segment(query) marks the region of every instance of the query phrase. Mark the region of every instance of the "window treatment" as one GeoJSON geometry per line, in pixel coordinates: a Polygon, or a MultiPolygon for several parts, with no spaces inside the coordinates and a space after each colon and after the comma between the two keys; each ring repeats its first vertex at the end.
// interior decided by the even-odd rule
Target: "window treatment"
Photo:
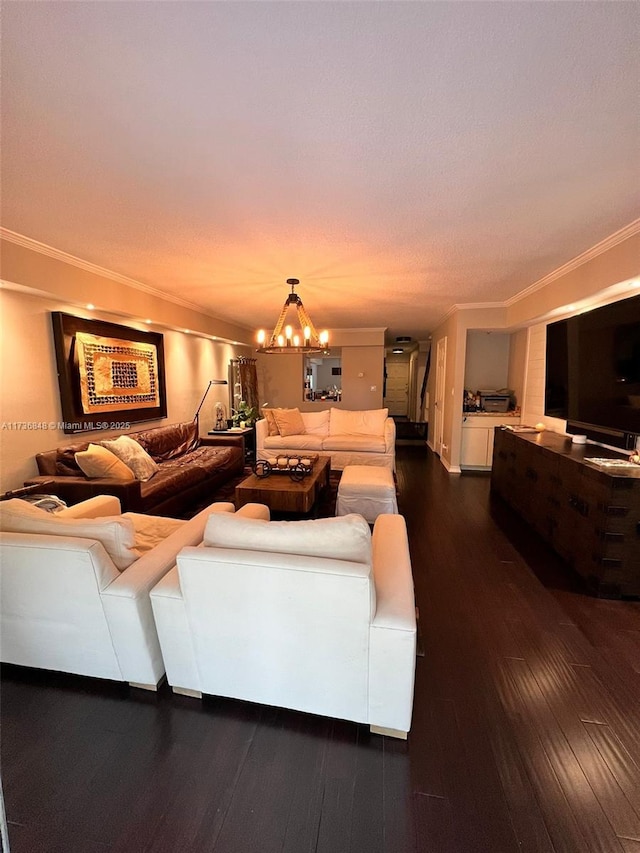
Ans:
{"type": "Polygon", "coordinates": [[[232,392],[233,396],[232,405],[236,410],[242,400],[249,406],[259,409],[258,384],[257,378],[256,359],[252,358],[241,357],[231,361],[232,384],[232,392]]]}

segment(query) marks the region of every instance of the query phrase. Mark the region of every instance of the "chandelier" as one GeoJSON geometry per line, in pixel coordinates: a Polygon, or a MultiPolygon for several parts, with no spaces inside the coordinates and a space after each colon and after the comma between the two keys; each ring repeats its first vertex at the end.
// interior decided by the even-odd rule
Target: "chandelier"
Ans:
{"type": "Polygon", "coordinates": [[[299,296],[295,292],[295,286],[299,284],[299,279],[291,278],[286,281],[291,287],[291,292],[286,299],[274,329],[267,343],[267,336],[265,330],[260,330],[257,335],[258,347],[257,352],[264,353],[306,353],[323,352],[328,348],[329,333],[325,330],[318,334],[299,296]],[[300,331],[294,331],[291,325],[285,325],[286,315],[293,304],[296,308],[298,321],[300,326],[300,331]]]}

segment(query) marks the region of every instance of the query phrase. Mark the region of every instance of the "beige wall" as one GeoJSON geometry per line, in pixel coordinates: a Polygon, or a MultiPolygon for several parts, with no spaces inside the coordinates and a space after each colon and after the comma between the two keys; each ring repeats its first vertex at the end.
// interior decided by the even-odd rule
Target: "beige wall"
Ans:
{"type": "Polygon", "coordinates": [[[324,409],[330,406],[351,410],[380,408],[382,404],[384,357],[384,348],[382,344],[358,346],[349,346],[342,342],[342,402],[313,401],[303,401],[303,356],[298,354],[257,354],[257,367],[260,402],[273,407],[296,407],[303,411],[324,409]]]}
{"type": "MultiPolygon", "coordinates": [[[[599,299],[610,301],[624,298],[638,292],[629,282],[640,275],[640,234],[634,234],[609,248],[605,248],[564,273],[560,272],[542,286],[535,288],[504,308],[479,308],[456,310],[434,332],[432,341],[434,354],[438,339],[446,335],[448,339],[444,428],[444,446],[441,461],[451,473],[459,472],[462,425],[462,401],[465,374],[467,330],[472,329],[504,329],[516,334],[514,353],[509,366],[509,386],[514,388],[522,401],[523,422],[545,422],[550,429],[563,430],[564,422],[544,417],[544,345],[547,316],[561,310],[566,317],[572,313],[569,305],[589,300],[596,304],[599,299]]],[[[433,362],[429,379],[430,405],[429,421],[433,423],[435,378],[435,362],[433,362]]],[[[430,431],[429,443],[433,448],[433,436],[430,431]]]]}
{"type": "Polygon", "coordinates": [[[67,262],[0,238],[3,282],[20,286],[38,294],[59,300],[65,306],[83,307],[89,302],[93,303],[98,311],[107,312],[112,322],[126,321],[151,319],[162,328],[185,329],[207,335],[214,335],[228,342],[251,346],[253,334],[251,330],[232,324],[170,300],[165,300],[156,292],[111,276],[77,265],[73,262],[67,262]]]}
{"type": "MultiPolygon", "coordinates": [[[[50,312],[61,310],[80,316],[113,321],[113,317],[105,313],[74,310],[56,300],[10,290],[0,290],[0,317],[2,332],[0,347],[0,492],[20,487],[26,478],[37,474],[34,456],[40,451],[83,440],[98,440],[129,430],[92,432],[73,435],[65,434],[63,430],[50,312]]],[[[242,352],[237,348],[204,338],[160,329],[164,336],[165,362],[168,412],[167,419],[131,426],[132,431],[149,426],[192,419],[210,378],[226,378],[229,360],[242,352]]],[[[219,401],[228,406],[229,391],[227,386],[212,386],[200,415],[201,433],[213,428],[214,404],[219,401]]],[[[134,328],[134,323],[120,323],[134,328]]]]}
{"type": "MultiPolygon", "coordinates": [[[[137,283],[55,252],[51,255],[2,238],[2,287],[0,294],[2,337],[0,375],[0,491],[21,487],[23,480],[36,474],[35,453],[61,445],[98,438],[98,433],[86,433],[74,436],[63,433],[51,324],[50,311],[58,311],[163,333],[164,339],[168,418],[148,425],[191,420],[210,378],[227,378],[229,360],[254,352],[253,331],[220,320],[179,302],[171,301],[137,283]],[[19,428],[19,424],[46,424],[37,429],[19,428]],[[88,302],[96,306],[91,312],[86,307],[88,302]]],[[[376,408],[382,406],[383,349],[384,329],[333,330],[332,345],[343,346],[343,408],[376,408]]],[[[262,401],[287,407],[302,404],[302,357],[290,356],[260,356],[258,367],[262,401]]],[[[219,401],[229,408],[229,388],[212,386],[200,416],[201,433],[213,427],[215,403],[219,401]]],[[[113,430],[99,433],[100,439],[116,434],[113,430]]],[[[307,408],[323,408],[320,402],[307,408]]]]}
{"type": "Polygon", "coordinates": [[[514,391],[516,400],[516,405],[522,409],[524,400],[524,393],[527,359],[528,333],[528,329],[522,329],[511,334],[509,354],[508,375],[507,386],[514,391]]]}
{"type": "MultiPolygon", "coordinates": [[[[639,275],[640,271],[640,233],[637,233],[598,255],[550,281],[546,286],[537,288],[511,304],[507,310],[506,325],[512,329],[528,325],[560,307],[569,305],[590,298],[596,298],[610,287],[614,287],[639,275]]],[[[632,292],[618,294],[616,298],[622,298],[632,292]]]]}
{"type": "Polygon", "coordinates": [[[497,390],[507,387],[508,375],[510,340],[510,335],[506,333],[495,332],[491,330],[468,330],[467,337],[464,384],[466,388],[474,391],[483,390],[497,390]]]}

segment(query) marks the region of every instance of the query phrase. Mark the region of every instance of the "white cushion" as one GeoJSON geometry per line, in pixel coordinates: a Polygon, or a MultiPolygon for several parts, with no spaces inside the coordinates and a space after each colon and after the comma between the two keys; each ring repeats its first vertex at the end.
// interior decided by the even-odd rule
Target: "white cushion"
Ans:
{"type": "Polygon", "coordinates": [[[135,530],[135,548],[140,553],[149,551],[165,540],[179,528],[187,524],[185,520],[127,512],[122,514],[122,517],[131,520],[135,530]]]}
{"type": "Polygon", "coordinates": [[[353,495],[366,495],[373,494],[382,495],[391,494],[395,495],[395,485],[392,473],[388,468],[364,465],[352,465],[346,467],[343,472],[339,484],[339,491],[345,493],[353,495]]]}
{"type": "Polygon", "coordinates": [[[372,550],[370,530],[363,518],[358,515],[349,515],[339,518],[331,518],[297,521],[265,522],[260,520],[240,518],[236,515],[219,514],[210,516],[205,529],[204,545],[224,548],[292,554],[303,556],[320,557],[363,563],[370,566],[372,550]]]}
{"type": "Polygon", "coordinates": [[[383,435],[386,420],[388,416],[388,408],[372,410],[351,411],[342,409],[332,408],[330,412],[329,436],[346,434],[357,435],[383,435]]]}
{"type": "Polygon", "coordinates": [[[106,448],[113,453],[132,470],[137,480],[144,481],[149,480],[158,470],[158,465],[137,441],[126,435],[124,435],[114,440],[107,440],[100,442],[102,446],[106,448]]]}
{"type": "Polygon", "coordinates": [[[98,478],[107,477],[126,481],[135,479],[134,473],[119,457],[103,446],[90,443],[87,450],[78,452],[74,454],[76,462],[87,478],[98,478]]]}
{"type": "Polygon", "coordinates": [[[383,436],[379,435],[339,435],[330,435],[323,440],[322,449],[326,451],[341,450],[362,452],[385,453],[385,441],[383,436]]]}
{"type": "Polygon", "coordinates": [[[324,437],[329,434],[329,427],[330,413],[328,409],[315,412],[301,412],[301,416],[305,426],[306,433],[309,434],[319,435],[324,437]]]}
{"type": "Polygon", "coordinates": [[[305,435],[275,436],[265,437],[263,446],[265,450],[271,449],[278,450],[283,449],[306,450],[312,450],[317,451],[322,449],[323,445],[323,440],[322,436],[313,434],[312,435],[304,434],[305,435]]]}
{"type": "Polygon", "coordinates": [[[84,538],[100,542],[108,553],[116,567],[121,571],[129,567],[141,555],[135,548],[135,530],[132,521],[122,516],[108,516],[97,519],[78,519],[60,518],[20,499],[14,499],[0,503],[0,530],[10,532],[84,538]]]}
{"type": "Polygon", "coordinates": [[[398,514],[395,485],[391,471],[387,468],[363,465],[351,465],[344,469],[339,485],[336,506],[336,515],[340,516],[357,513],[363,516],[372,525],[381,514],[398,514]]]}

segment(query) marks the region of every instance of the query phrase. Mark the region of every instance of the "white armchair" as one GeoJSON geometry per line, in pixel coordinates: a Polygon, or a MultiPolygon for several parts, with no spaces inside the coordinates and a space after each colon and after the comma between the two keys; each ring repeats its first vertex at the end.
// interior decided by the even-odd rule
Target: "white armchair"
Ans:
{"type": "Polygon", "coordinates": [[[404,738],[409,730],[412,712],[416,643],[416,628],[413,584],[405,522],[401,515],[380,515],[372,533],[360,515],[305,521],[267,523],[236,516],[209,517],[202,548],[185,547],[177,557],[177,565],[153,589],[150,594],[169,684],[174,691],[198,697],[204,693],[240,699],[369,724],[372,731],[404,738]]]}
{"type": "MultiPolygon", "coordinates": [[[[52,515],[18,500],[0,502],[0,654],[2,662],[129,682],[134,686],[155,689],[165,671],[148,594],[150,590],[175,563],[177,553],[184,547],[200,543],[209,514],[218,512],[233,513],[232,503],[215,503],[188,521],[132,514],[120,515],[120,501],[114,496],[97,496],[52,515]]],[[[267,509],[248,504],[247,514],[268,517],[267,509]]]]}

